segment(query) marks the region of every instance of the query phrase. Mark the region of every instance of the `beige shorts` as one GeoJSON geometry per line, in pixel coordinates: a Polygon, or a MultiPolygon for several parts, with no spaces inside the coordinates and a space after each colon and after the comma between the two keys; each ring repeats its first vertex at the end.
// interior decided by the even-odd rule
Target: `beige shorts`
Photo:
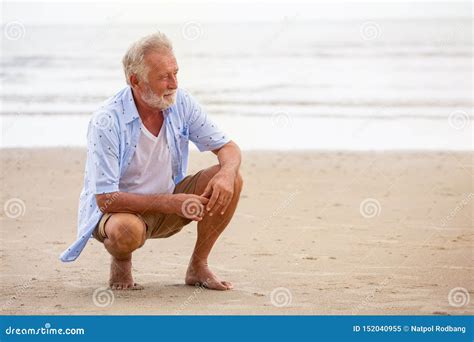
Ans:
{"type": "MultiPolygon", "coordinates": [[[[149,212],[144,214],[138,213],[134,213],[146,224],[146,238],[164,238],[169,237],[179,232],[185,225],[189,224],[192,220],[175,214],[171,214],[153,213],[149,212]]],[[[174,193],[186,193],[191,194],[195,193],[196,184],[199,177],[203,170],[202,170],[195,174],[185,177],[175,188],[174,193]]],[[[93,233],[93,237],[102,243],[106,237],[105,228],[106,221],[116,213],[106,213],[100,219],[93,233]]]]}

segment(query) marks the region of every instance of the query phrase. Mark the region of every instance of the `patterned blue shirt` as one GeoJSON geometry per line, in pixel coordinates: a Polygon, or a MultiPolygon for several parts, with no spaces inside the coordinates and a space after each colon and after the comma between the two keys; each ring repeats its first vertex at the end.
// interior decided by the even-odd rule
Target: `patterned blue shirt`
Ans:
{"type": "MultiPolygon", "coordinates": [[[[131,88],[126,87],[107,101],[98,111],[94,113],[89,123],[87,137],[87,157],[83,189],[80,195],[78,217],[78,229],[77,240],[61,254],[60,259],[64,262],[74,261],[80,254],[91,237],[96,226],[103,214],[96,203],[95,195],[119,191],[119,180],[124,174],[133,157],[139,138],[141,130],[141,120],[134,101],[131,88]]],[[[170,151],[172,163],[172,174],[174,183],[177,184],[185,177],[187,169],[189,140],[193,142],[201,152],[218,149],[231,140],[209,118],[207,114],[187,91],[178,88],[175,104],[164,111],[164,123],[166,127],[167,146],[170,151]]]]}

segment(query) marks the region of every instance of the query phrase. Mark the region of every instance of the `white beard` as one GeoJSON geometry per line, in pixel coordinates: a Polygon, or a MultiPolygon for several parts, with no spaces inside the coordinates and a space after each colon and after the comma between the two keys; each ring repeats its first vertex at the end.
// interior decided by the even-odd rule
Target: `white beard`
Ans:
{"type": "Polygon", "coordinates": [[[163,96],[159,96],[154,93],[153,92],[149,86],[147,84],[147,88],[145,94],[143,94],[142,99],[147,105],[155,109],[162,110],[168,109],[170,107],[175,103],[176,97],[176,90],[169,94],[173,95],[171,96],[166,98],[163,96]]]}

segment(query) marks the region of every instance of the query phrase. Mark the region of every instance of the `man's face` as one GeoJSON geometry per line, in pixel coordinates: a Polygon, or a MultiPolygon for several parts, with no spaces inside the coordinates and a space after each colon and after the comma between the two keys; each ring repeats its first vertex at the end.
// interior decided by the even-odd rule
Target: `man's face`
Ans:
{"type": "Polygon", "coordinates": [[[147,79],[139,81],[139,92],[142,99],[147,105],[155,109],[163,110],[169,108],[175,102],[178,83],[177,79],[178,67],[176,60],[172,52],[167,50],[165,50],[158,52],[150,52],[145,57],[145,62],[148,68],[147,79]]]}

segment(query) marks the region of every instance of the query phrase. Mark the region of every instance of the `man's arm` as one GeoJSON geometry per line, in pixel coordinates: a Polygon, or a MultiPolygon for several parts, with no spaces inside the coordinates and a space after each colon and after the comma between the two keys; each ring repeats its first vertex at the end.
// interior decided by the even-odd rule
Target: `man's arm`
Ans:
{"type": "Polygon", "coordinates": [[[209,199],[206,209],[210,216],[216,213],[223,215],[231,201],[234,193],[234,184],[239,172],[241,161],[241,151],[237,144],[231,141],[220,148],[212,151],[217,156],[221,167],[219,172],[210,180],[205,190],[201,196],[209,199]]]}
{"type": "Polygon", "coordinates": [[[236,177],[240,167],[241,161],[241,153],[240,149],[236,143],[231,141],[226,144],[220,148],[212,151],[213,153],[217,155],[221,169],[220,171],[229,172],[234,173],[236,177]]]}
{"type": "Polygon", "coordinates": [[[205,213],[198,213],[195,215],[188,214],[183,212],[183,205],[186,200],[193,199],[200,202],[205,205],[209,202],[207,198],[202,197],[192,194],[167,194],[145,195],[122,192],[111,192],[113,193],[97,194],[96,196],[96,200],[100,210],[104,213],[119,212],[137,213],[154,212],[169,214],[176,214],[196,221],[200,221],[205,213]]]}

